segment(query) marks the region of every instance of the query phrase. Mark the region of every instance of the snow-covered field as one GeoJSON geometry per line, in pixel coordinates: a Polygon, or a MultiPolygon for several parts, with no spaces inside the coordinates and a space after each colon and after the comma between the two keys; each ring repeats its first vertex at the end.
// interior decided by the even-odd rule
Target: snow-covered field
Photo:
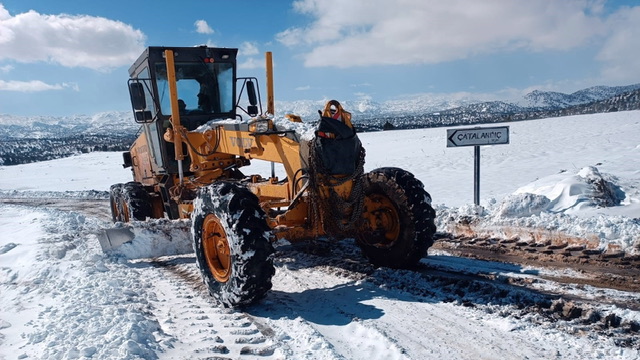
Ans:
{"type": "MultiPolygon", "coordinates": [[[[586,331],[572,321],[554,322],[520,313],[522,297],[518,291],[493,284],[500,296],[474,290],[460,295],[425,273],[371,268],[360,262],[357,247],[347,240],[327,257],[285,245],[279,245],[273,289],[264,301],[245,310],[220,309],[202,288],[192,255],[133,261],[102,255],[95,234],[109,224],[108,205],[80,212],[0,204],[0,359],[155,359],[219,358],[266,359],[524,359],[640,359],[640,344],[633,341],[621,344],[614,333],[586,331]],[[105,216],[92,215],[103,207],[105,216]],[[342,256],[351,259],[345,263],[338,261],[342,256]]],[[[597,239],[602,249],[612,245],[630,254],[640,254],[640,110],[510,123],[510,144],[482,147],[481,208],[473,206],[473,148],[446,148],[446,128],[411,130],[360,134],[368,155],[365,170],[386,166],[402,167],[416,174],[430,193],[437,210],[439,228],[447,231],[451,220],[475,215],[486,230],[502,226],[534,227],[597,239]]],[[[94,153],[60,160],[0,168],[0,197],[55,198],[101,198],[112,183],[130,181],[130,169],[122,169],[120,153],[94,153]]],[[[526,277],[545,270],[506,265],[461,262],[445,254],[433,254],[422,261],[428,268],[464,269],[474,265],[492,273],[526,277]]],[[[633,299],[637,293],[611,292],[584,287],[569,289],[583,297],[633,299]]],[[[640,321],[639,312],[607,305],[605,310],[627,321],[640,321]]],[[[252,170],[267,175],[269,164],[254,164],[252,170]]],[[[525,298],[534,301],[540,294],[528,294],[525,298]]],[[[542,288],[554,285],[535,281],[542,288]]]]}

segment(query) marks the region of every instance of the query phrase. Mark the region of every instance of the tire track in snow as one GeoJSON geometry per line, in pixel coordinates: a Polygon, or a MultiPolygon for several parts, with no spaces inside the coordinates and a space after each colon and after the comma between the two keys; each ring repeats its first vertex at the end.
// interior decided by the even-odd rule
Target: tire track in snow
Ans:
{"type": "MultiPolygon", "coordinates": [[[[354,244],[342,242],[330,244],[330,251],[299,252],[294,248],[280,247],[276,260],[277,269],[272,292],[252,314],[263,319],[282,336],[301,327],[314,329],[333,355],[327,355],[322,359],[455,358],[462,359],[493,358],[581,358],[608,348],[597,345],[618,341],[605,334],[594,342],[592,337],[579,335],[583,328],[595,337],[597,332],[585,325],[560,318],[540,316],[531,308],[519,309],[519,299],[535,303],[537,291],[523,286],[506,284],[500,279],[493,281],[469,273],[456,275],[452,273],[442,279],[437,275],[420,272],[373,268],[363,259],[353,252],[354,244]],[[469,295],[458,292],[470,290],[469,295]],[[549,342],[549,335],[553,334],[553,341],[549,342]],[[507,297],[501,302],[499,296],[507,297]]],[[[292,346],[300,346],[300,341],[294,338],[287,341],[292,346]]],[[[634,342],[632,333],[628,340],[634,342]]],[[[613,358],[619,354],[609,353],[613,358]]]]}
{"type": "Polygon", "coordinates": [[[157,299],[154,303],[155,308],[154,312],[163,330],[170,338],[166,343],[166,352],[159,357],[169,359],[278,359],[283,356],[272,339],[262,333],[260,327],[254,323],[253,319],[240,311],[223,308],[216,303],[214,298],[210,297],[201,279],[192,256],[152,260],[148,265],[149,276],[156,276],[156,291],[157,299]]]}
{"type": "Polygon", "coordinates": [[[300,322],[314,329],[335,355],[327,358],[348,359],[412,359],[433,358],[502,358],[512,356],[514,343],[519,349],[517,354],[534,358],[545,351],[544,342],[536,343],[527,338],[521,338],[504,325],[488,326],[478,312],[448,303],[429,303],[400,293],[383,290],[364,282],[353,281],[313,269],[291,271],[285,268],[278,268],[273,284],[283,284],[282,289],[274,288],[265,309],[256,309],[254,315],[269,318],[270,327],[281,330],[301,328],[300,322]],[[468,339],[474,339],[471,345],[468,339]]]}
{"type": "Polygon", "coordinates": [[[351,280],[337,277],[321,272],[310,270],[291,270],[284,267],[277,267],[273,290],[261,304],[248,311],[252,315],[265,321],[274,331],[279,339],[290,348],[307,348],[313,350],[302,359],[408,359],[403,353],[403,349],[396,346],[395,342],[376,329],[367,325],[365,321],[370,318],[375,319],[380,315],[379,311],[373,306],[358,302],[354,295],[360,291],[351,280]]]}

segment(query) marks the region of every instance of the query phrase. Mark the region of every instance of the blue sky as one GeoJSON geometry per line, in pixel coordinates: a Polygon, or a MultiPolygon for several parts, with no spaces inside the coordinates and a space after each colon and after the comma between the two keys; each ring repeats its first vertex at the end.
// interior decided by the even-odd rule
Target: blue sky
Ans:
{"type": "Polygon", "coordinates": [[[422,94],[447,95],[471,95],[489,100],[515,98],[535,89],[570,92],[594,85],[624,85],[640,83],[640,1],[588,0],[303,0],[296,1],[266,0],[99,1],[87,0],[0,0],[0,114],[61,116],[130,109],[126,86],[128,68],[146,46],[191,46],[201,44],[239,48],[239,75],[264,78],[264,51],[274,52],[276,100],[369,99],[379,102],[422,94]]]}

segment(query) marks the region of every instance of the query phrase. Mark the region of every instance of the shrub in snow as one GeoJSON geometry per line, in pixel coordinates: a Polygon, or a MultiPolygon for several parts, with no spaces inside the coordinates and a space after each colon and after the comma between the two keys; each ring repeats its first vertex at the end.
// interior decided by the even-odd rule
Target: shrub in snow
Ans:
{"type": "Polygon", "coordinates": [[[625,197],[624,191],[618,186],[612,182],[615,178],[608,176],[603,176],[596,167],[589,166],[582,169],[578,174],[579,177],[583,178],[586,183],[590,185],[591,190],[590,199],[593,201],[594,205],[604,207],[618,206],[625,197]]]}

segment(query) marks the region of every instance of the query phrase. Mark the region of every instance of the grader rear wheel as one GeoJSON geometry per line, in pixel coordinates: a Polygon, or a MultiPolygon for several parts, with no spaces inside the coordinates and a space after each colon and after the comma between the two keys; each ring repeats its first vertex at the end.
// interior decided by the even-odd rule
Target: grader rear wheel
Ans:
{"type": "Polygon", "coordinates": [[[271,279],[275,271],[272,258],[274,251],[269,239],[270,229],[267,224],[265,213],[259,205],[257,197],[247,189],[230,182],[219,182],[199,190],[192,215],[192,232],[196,261],[204,281],[212,295],[225,306],[238,306],[250,304],[264,297],[271,288],[271,279]]]}
{"type": "Polygon", "coordinates": [[[373,265],[395,268],[410,268],[415,266],[421,258],[425,256],[428,248],[433,244],[433,236],[435,232],[435,212],[431,206],[431,196],[423,189],[423,184],[410,173],[402,169],[396,168],[379,168],[365,175],[364,186],[365,195],[361,228],[358,232],[357,241],[363,253],[373,265]]]}
{"type": "Polygon", "coordinates": [[[144,221],[148,217],[152,217],[152,209],[151,200],[149,195],[141,184],[136,182],[130,182],[123,184],[115,184],[110,187],[110,203],[113,222],[129,222],[133,220],[144,221]]]}
{"type": "Polygon", "coordinates": [[[115,184],[110,187],[110,205],[112,217],[112,222],[128,222],[128,216],[125,215],[129,212],[123,209],[122,189],[123,184],[115,184]]]}

